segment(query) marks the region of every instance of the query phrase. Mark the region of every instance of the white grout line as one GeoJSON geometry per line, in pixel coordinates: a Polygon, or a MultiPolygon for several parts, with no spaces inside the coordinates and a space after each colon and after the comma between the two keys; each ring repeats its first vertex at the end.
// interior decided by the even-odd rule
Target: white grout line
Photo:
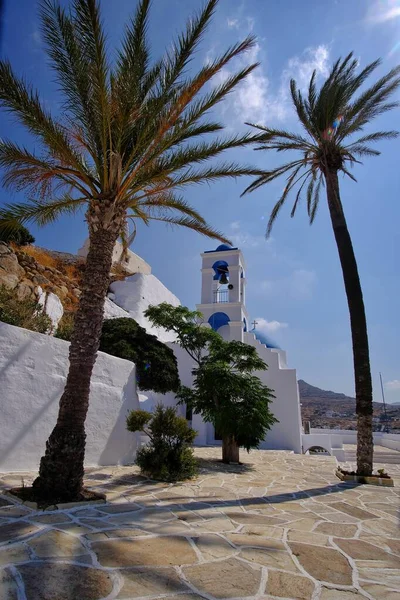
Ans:
{"type": "Polygon", "coordinates": [[[17,588],[17,600],[27,600],[25,589],[25,586],[22,578],[19,572],[16,567],[16,566],[13,565],[8,568],[10,572],[13,576],[13,578],[17,588]]]}

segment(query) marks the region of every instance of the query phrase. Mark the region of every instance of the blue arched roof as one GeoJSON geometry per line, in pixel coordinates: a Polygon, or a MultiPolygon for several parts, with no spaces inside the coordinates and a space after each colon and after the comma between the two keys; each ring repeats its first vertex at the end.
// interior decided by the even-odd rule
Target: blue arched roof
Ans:
{"type": "Polygon", "coordinates": [[[220,244],[216,249],[216,251],[224,251],[231,250],[234,249],[230,246],[226,244],[220,244]]]}
{"type": "Polygon", "coordinates": [[[230,320],[227,314],[222,312],[217,312],[212,315],[209,317],[208,322],[214,331],[218,331],[219,328],[223,326],[228,324],[230,320]]]}
{"type": "Polygon", "coordinates": [[[261,331],[256,328],[251,331],[255,336],[257,340],[258,340],[268,348],[275,349],[279,349],[279,345],[278,347],[265,333],[261,331]]]}

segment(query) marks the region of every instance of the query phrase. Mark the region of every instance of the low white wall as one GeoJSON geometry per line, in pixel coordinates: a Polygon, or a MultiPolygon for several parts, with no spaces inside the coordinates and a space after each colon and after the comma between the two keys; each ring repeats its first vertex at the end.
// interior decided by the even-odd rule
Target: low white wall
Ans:
{"type": "Polygon", "coordinates": [[[398,451],[400,452],[400,434],[394,434],[382,433],[381,436],[379,443],[381,446],[398,451]]]}
{"type": "MultiPolygon", "coordinates": [[[[36,470],[45,448],[45,443],[56,422],[59,402],[65,383],[68,366],[68,342],[20,328],[0,323],[0,472],[36,470]]],[[[125,420],[129,411],[139,407],[136,388],[135,365],[131,362],[99,352],[92,379],[89,410],[86,422],[87,442],[85,466],[125,464],[133,463],[136,451],[138,436],[126,430],[125,420]]]]}
{"type": "MultiPolygon", "coordinates": [[[[309,440],[313,436],[320,435],[327,440],[333,438],[338,440],[340,439],[343,445],[350,444],[354,445],[357,444],[357,431],[350,430],[315,428],[310,428],[310,435],[303,435],[303,450],[304,448],[304,440],[309,440]]],[[[400,451],[400,434],[395,434],[380,432],[374,432],[373,435],[374,444],[380,446],[393,450],[400,451]]],[[[329,451],[325,444],[321,443],[320,445],[329,451]]]]}

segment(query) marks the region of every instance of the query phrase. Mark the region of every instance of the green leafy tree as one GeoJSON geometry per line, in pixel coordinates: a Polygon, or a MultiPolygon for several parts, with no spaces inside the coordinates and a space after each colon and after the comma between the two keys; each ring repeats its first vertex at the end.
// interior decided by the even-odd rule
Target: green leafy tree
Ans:
{"type": "Polygon", "coordinates": [[[193,384],[191,388],[182,386],[177,395],[179,401],[195,412],[201,414],[204,420],[213,424],[216,431],[223,437],[223,462],[239,462],[239,448],[243,447],[247,450],[258,447],[273,424],[277,421],[268,408],[273,396],[272,392],[254,373],[258,371],[266,370],[267,366],[257,353],[256,348],[238,341],[224,341],[219,334],[205,327],[200,323],[201,313],[181,306],[176,307],[164,303],[148,308],[145,314],[154,324],[176,333],[178,344],[188,352],[195,364],[193,371],[193,384]]]}
{"type": "Polygon", "coordinates": [[[70,366],[65,389],[61,398],[57,423],[46,444],[46,451],[40,463],[39,477],[34,482],[35,494],[49,501],[53,498],[68,500],[79,498],[82,487],[85,446],[85,421],[88,409],[90,382],[101,335],[104,300],[108,287],[113,248],[119,236],[127,246],[134,238],[137,221],[148,225],[153,221],[186,227],[210,237],[224,240],[223,235],[209,226],[198,212],[178,194],[188,185],[247,175],[261,174],[260,170],[234,163],[216,161],[225,150],[248,146],[257,139],[256,135],[220,135],[224,125],[208,117],[209,112],[231,92],[258,65],[252,64],[235,72],[222,82],[217,76],[235,59],[255,45],[252,36],[233,45],[222,54],[190,74],[189,67],[216,8],[217,0],[208,0],[202,10],[189,21],[185,29],[160,59],[152,61],[148,38],[150,0],[138,0],[135,14],[126,27],[122,43],[113,60],[108,51],[106,33],[101,17],[99,0],[72,0],[66,8],[56,0],[41,0],[40,11],[42,37],[64,101],[62,117],[52,115],[36,90],[15,74],[9,62],[0,60],[0,105],[34,137],[34,149],[30,150],[10,140],[0,141],[0,166],[4,169],[4,186],[27,191],[30,201],[5,206],[0,215],[3,227],[31,221],[41,226],[55,221],[62,215],[85,211],[90,243],[70,348],[70,366]]]}
{"type": "Polygon", "coordinates": [[[370,144],[399,136],[397,131],[380,131],[364,134],[364,129],[374,118],[400,105],[391,98],[400,86],[400,67],[394,68],[369,87],[360,91],[367,79],[380,64],[380,60],[375,61],[358,71],[358,62],[351,53],[344,59],[339,59],[332,68],[325,82],[317,90],[315,70],[311,78],[306,96],[299,91],[294,80],[290,82],[291,96],[297,116],[304,131],[304,135],[257,125],[252,125],[264,136],[259,150],[283,152],[297,151],[300,156],[269,171],[255,179],[244,193],[254,191],[282,176],[286,175],[286,185],[283,193],[273,208],[266,231],[268,236],[280,210],[293,190],[297,190],[291,212],[292,218],[299,204],[302,192],[305,191],[308,216],[312,224],[318,208],[321,188],[325,187],[327,202],[342,269],[350,317],[354,364],[357,422],[357,474],[362,475],[371,475],[373,467],[373,429],[372,425],[373,403],[367,327],[363,297],[357,265],[340,195],[339,173],[356,181],[349,169],[359,162],[359,158],[380,155],[370,144]]]}
{"type": "Polygon", "coordinates": [[[131,412],[127,419],[127,430],[134,432],[139,431],[145,433],[149,438],[150,442],[145,446],[139,449],[136,456],[136,461],[144,474],[157,479],[172,481],[186,479],[195,475],[197,471],[197,463],[191,447],[196,435],[196,431],[190,428],[185,418],[177,415],[175,408],[158,405],[153,413],[140,410],[131,412]]]}
{"type": "Polygon", "coordinates": [[[100,350],[109,354],[134,362],[136,366],[138,384],[141,390],[149,390],[164,394],[171,391],[176,392],[180,386],[180,382],[176,357],[171,349],[152,335],[148,334],[144,328],[138,325],[133,318],[119,318],[104,321],[100,343],[100,350]]]}

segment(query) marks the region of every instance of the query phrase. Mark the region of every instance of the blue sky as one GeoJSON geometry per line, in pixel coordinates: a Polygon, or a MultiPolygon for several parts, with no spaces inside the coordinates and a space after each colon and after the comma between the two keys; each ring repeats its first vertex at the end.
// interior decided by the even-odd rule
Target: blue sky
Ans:
{"type": "MultiPolygon", "coordinates": [[[[290,219],[290,208],[283,210],[268,241],[263,238],[268,215],[284,184],[283,179],[244,198],[239,198],[247,182],[242,180],[186,189],[185,197],[197,207],[211,223],[224,231],[243,251],[248,267],[247,305],[252,318],[288,352],[289,365],[297,368],[298,376],[315,385],[354,395],[352,357],[348,313],[337,252],[323,195],[315,223],[309,227],[303,204],[294,219],[290,219]]],[[[292,0],[220,0],[217,13],[198,53],[196,62],[200,64],[251,32],[257,36],[257,46],[237,65],[256,60],[262,65],[219,110],[219,117],[230,131],[241,131],[246,120],[295,130],[296,123],[288,98],[288,81],[293,76],[301,87],[305,85],[314,69],[323,77],[335,59],[353,50],[362,67],[379,56],[383,61],[376,78],[400,62],[400,0],[292,0]]],[[[359,265],[368,318],[375,400],[380,401],[379,370],[383,373],[387,401],[400,401],[399,322],[399,230],[400,214],[399,141],[380,143],[381,156],[367,160],[353,171],[359,183],[341,180],[342,198],[359,265]]],[[[140,228],[132,249],[151,264],[155,275],[187,305],[193,307],[200,299],[200,252],[214,248],[217,244],[190,231],[171,230],[159,224],[140,228]]],[[[40,36],[36,2],[29,0],[5,0],[2,55],[8,57],[16,71],[38,87],[46,104],[57,114],[61,106],[46,60],[40,36]]],[[[154,0],[150,29],[154,56],[158,56],[182,27],[189,16],[202,5],[199,0],[154,0]]],[[[74,253],[86,237],[85,225],[81,217],[64,219],[41,230],[31,227],[38,245],[74,253]]],[[[127,17],[134,11],[135,0],[103,0],[103,13],[109,35],[110,47],[116,46],[127,17]]],[[[33,143],[22,129],[3,113],[0,117],[0,135],[28,145],[33,143]]],[[[276,157],[248,150],[233,152],[231,158],[266,168],[276,163],[276,157]]],[[[371,129],[400,129],[400,110],[396,110],[378,119],[371,129]]],[[[0,189],[0,203],[20,197],[0,189]]]]}

